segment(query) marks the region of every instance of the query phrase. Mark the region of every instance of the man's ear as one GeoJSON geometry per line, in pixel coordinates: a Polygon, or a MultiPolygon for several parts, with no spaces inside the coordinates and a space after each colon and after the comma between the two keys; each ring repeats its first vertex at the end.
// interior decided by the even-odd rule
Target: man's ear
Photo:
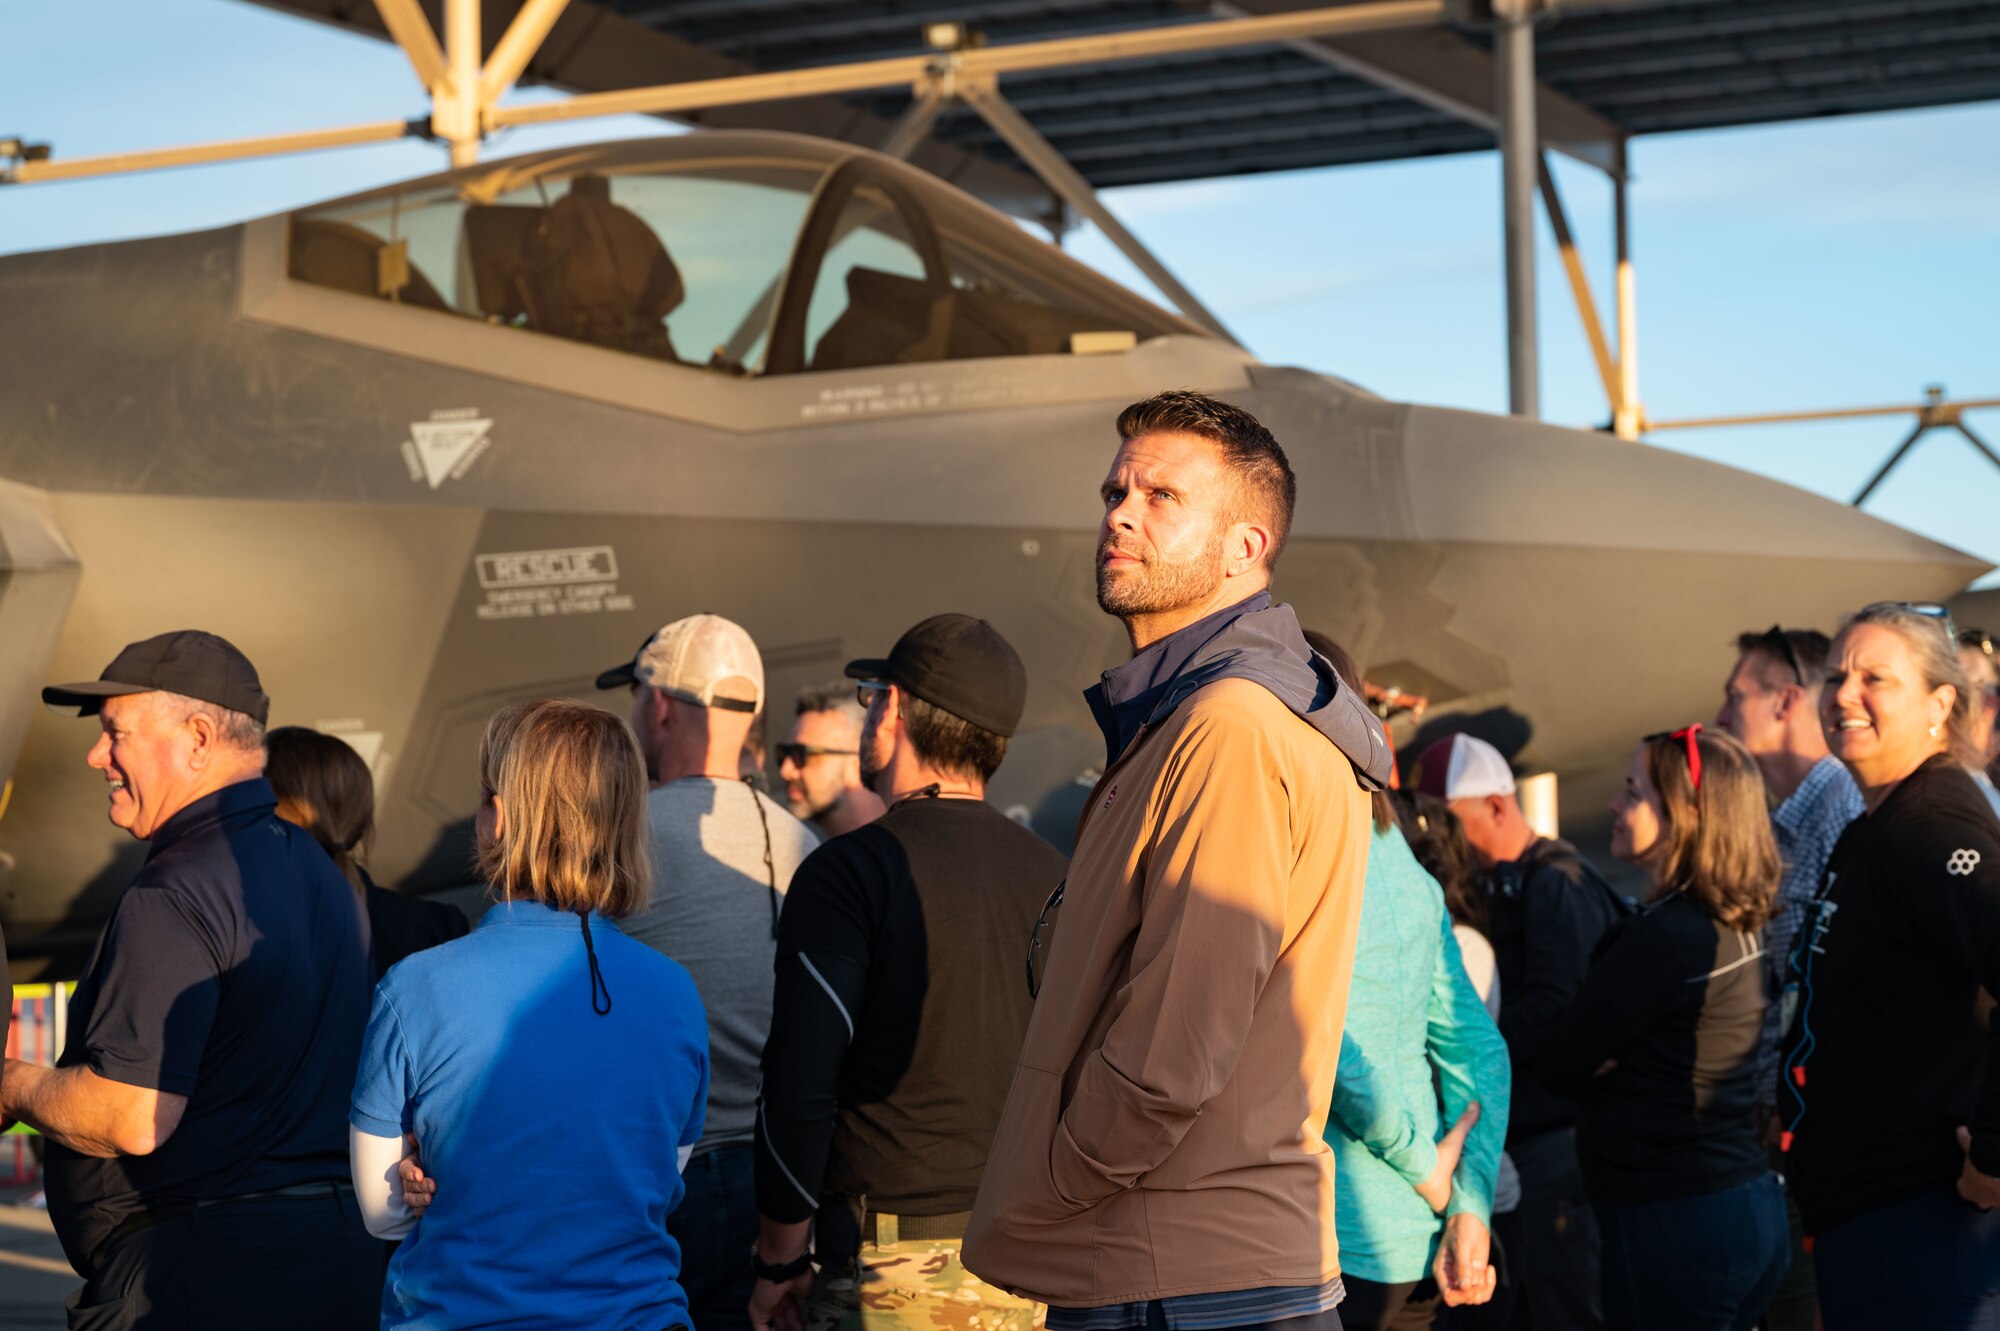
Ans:
{"type": "Polygon", "coordinates": [[[1271,531],[1267,526],[1254,520],[1244,519],[1231,524],[1225,539],[1225,575],[1240,576],[1266,566],[1271,546],[1271,531]]]}
{"type": "Polygon", "coordinates": [[[214,717],[205,712],[197,711],[184,722],[189,739],[188,767],[195,772],[204,771],[213,760],[219,748],[221,736],[214,717]]]}

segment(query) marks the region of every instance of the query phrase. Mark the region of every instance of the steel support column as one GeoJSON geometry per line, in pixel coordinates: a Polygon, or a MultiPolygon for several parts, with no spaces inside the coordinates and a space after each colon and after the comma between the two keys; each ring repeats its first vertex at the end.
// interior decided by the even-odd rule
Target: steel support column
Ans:
{"type": "Polygon", "coordinates": [[[1636,442],[1645,428],[1645,417],[1639,389],[1635,297],[1635,276],[1630,243],[1627,172],[1621,161],[1621,170],[1613,177],[1615,245],[1616,262],[1614,292],[1619,391],[1614,398],[1613,431],[1619,439],[1636,442]]]}
{"type": "Polygon", "coordinates": [[[439,99],[434,93],[433,129],[449,145],[451,165],[456,168],[476,164],[482,128],[480,89],[482,56],[480,0],[445,0],[445,49],[449,71],[447,82],[448,95],[439,99]]]}
{"type": "Polygon", "coordinates": [[[1534,210],[1540,149],[1537,136],[1532,12],[1535,0],[1504,0],[1495,6],[1500,19],[1495,32],[1496,105],[1499,111],[1506,313],[1510,414],[1530,418],[1539,418],[1539,380],[1534,237],[1534,210]]]}

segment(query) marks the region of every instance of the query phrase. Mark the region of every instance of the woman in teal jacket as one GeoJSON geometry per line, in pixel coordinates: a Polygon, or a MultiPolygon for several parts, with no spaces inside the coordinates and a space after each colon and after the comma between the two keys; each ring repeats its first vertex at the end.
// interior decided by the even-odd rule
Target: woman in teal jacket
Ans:
{"type": "MultiPolygon", "coordinates": [[[[1495,1286],[1487,1251],[1493,1193],[1507,1122],[1512,1079],[1505,1043],[1464,969],[1440,887],[1416,860],[1392,818],[1386,798],[1378,795],[1376,827],[1370,846],[1358,939],[1333,1101],[1325,1135],[1336,1159],[1336,1223],[1346,1300],[1339,1311],[1346,1331],[1435,1326],[1448,1305],[1486,1302],[1495,1286]]],[[[1336,646],[1309,634],[1350,686],[1359,688],[1352,664],[1336,646]]]]}

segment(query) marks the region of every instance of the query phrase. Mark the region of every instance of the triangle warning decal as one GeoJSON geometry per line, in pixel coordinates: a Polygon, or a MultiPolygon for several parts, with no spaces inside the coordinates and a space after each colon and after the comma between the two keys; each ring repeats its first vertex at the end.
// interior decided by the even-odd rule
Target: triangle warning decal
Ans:
{"type": "Polygon", "coordinates": [[[493,422],[490,418],[420,422],[411,424],[412,442],[425,478],[432,489],[438,489],[443,481],[454,476],[480,451],[493,422]]]}

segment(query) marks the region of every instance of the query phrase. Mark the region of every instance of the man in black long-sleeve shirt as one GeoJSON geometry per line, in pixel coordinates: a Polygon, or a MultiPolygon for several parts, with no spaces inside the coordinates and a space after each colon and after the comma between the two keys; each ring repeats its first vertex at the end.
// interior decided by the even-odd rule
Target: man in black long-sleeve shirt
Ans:
{"type": "Polygon", "coordinates": [[[765,1331],[797,1300],[812,1331],[871,1326],[953,1324],[970,1312],[989,1331],[1031,1331],[1035,1305],[975,1280],[959,1264],[958,1250],[1030,1016],[1024,967],[1039,912],[1064,877],[1065,857],[981,798],[1023,710],[1026,675],[1013,649],[990,626],[964,615],[928,619],[903,637],[887,659],[849,664],[870,702],[860,747],[864,779],[890,806],[880,819],[821,845],[794,874],[779,928],[776,985],[757,1127],[758,1281],[750,1308],[754,1328],[765,1331]],[[938,1302],[949,1304],[950,1317],[933,1317],[938,1302]],[[816,1253],[805,1252],[814,1217],[816,1253]]]}
{"type": "Polygon", "coordinates": [[[1568,842],[1538,836],[1521,811],[1511,770],[1501,753],[1485,742],[1462,733],[1432,744],[1411,767],[1411,785],[1448,802],[1489,878],[1488,931],[1495,952],[1500,998],[1499,1026],[1508,1046],[1514,1082],[1506,1147],[1521,1179],[1522,1200],[1510,1217],[1496,1217],[1496,1230],[1506,1247],[1517,1304],[1516,1324],[1544,1331],[1601,1328],[1598,1234],[1582,1185],[1575,1144],[1576,1106],[1547,1092],[1536,1073],[1535,1056],[1556,1016],[1577,992],[1597,944],[1623,909],[1619,898],[1568,842]]]}

